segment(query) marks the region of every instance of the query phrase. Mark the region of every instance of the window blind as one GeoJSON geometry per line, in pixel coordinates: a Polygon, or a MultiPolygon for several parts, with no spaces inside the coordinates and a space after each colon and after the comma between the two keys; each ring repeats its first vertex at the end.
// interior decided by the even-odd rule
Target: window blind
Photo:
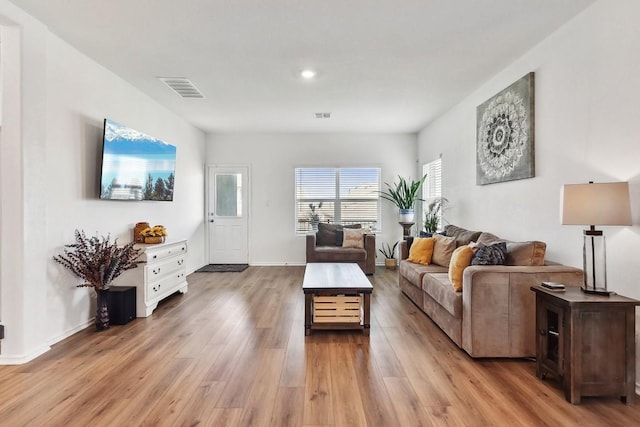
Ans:
{"type": "Polygon", "coordinates": [[[295,199],[296,233],[306,233],[313,230],[314,221],[328,223],[349,224],[360,223],[363,227],[374,228],[379,228],[380,216],[379,190],[380,186],[380,169],[367,167],[349,168],[295,168],[295,199]]]}

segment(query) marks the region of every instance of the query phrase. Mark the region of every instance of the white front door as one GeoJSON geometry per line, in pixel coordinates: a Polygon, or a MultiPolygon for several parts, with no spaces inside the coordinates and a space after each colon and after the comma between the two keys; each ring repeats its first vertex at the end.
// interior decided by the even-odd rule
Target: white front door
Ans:
{"type": "Polygon", "coordinates": [[[220,166],[216,165],[208,168],[208,209],[207,213],[209,249],[209,264],[248,264],[248,166],[220,166]]]}

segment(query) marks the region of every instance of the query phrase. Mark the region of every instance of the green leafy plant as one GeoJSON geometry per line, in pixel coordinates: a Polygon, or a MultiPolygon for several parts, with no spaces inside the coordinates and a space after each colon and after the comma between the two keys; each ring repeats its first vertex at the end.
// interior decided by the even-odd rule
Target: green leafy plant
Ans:
{"type": "Polygon", "coordinates": [[[388,243],[383,243],[381,247],[381,248],[377,250],[387,259],[394,259],[395,257],[395,251],[397,246],[399,242],[394,242],[396,243],[392,246],[388,243]]]}
{"type": "Polygon", "coordinates": [[[127,270],[135,268],[144,261],[137,261],[142,249],[134,249],[134,242],[121,246],[117,246],[117,239],[111,242],[110,236],[98,238],[96,235],[88,239],[83,231],[75,230],[75,243],[64,246],[64,254],[54,256],[53,260],[68,269],[84,281],[77,287],[92,287],[96,290],[107,290],[114,279],[127,270]]]}
{"type": "Polygon", "coordinates": [[[412,180],[408,180],[398,175],[399,181],[392,185],[386,182],[387,190],[386,192],[380,192],[380,197],[393,203],[400,209],[413,209],[416,201],[422,201],[424,200],[418,197],[420,189],[426,178],[426,174],[422,178],[417,181],[412,180]]]}
{"type": "Polygon", "coordinates": [[[437,230],[439,225],[444,204],[449,201],[443,197],[439,197],[430,202],[428,206],[427,211],[425,214],[424,226],[426,233],[435,233],[437,230]]]}

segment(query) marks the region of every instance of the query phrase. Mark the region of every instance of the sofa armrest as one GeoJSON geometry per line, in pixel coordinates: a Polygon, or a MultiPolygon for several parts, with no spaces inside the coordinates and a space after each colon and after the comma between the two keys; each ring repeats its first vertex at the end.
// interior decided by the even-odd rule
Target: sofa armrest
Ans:
{"type": "Polygon", "coordinates": [[[400,260],[407,259],[409,256],[409,251],[414,238],[410,237],[409,238],[405,238],[399,241],[399,254],[400,260]]]}
{"type": "Polygon", "coordinates": [[[544,281],[551,281],[563,283],[568,286],[580,286],[583,282],[583,272],[579,269],[562,265],[547,265],[543,266],[470,266],[465,269],[463,275],[462,306],[462,347],[473,357],[535,357],[535,295],[529,288],[544,281]]]}
{"type": "Polygon", "coordinates": [[[311,262],[315,262],[315,257],[316,237],[316,233],[308,233],[306,236],[306,261],[307,263],[311,262]]]}

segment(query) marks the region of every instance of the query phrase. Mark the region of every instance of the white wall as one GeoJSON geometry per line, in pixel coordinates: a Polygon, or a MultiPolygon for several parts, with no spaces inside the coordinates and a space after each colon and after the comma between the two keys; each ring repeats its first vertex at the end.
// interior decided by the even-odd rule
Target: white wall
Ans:
{"type": "Polygon", "coordinates": [[[561,187],[566,183],[630,181],[633,227],[603,227],[607,240],[607,260],[609,288],[623,295],[640,299],[640,263],[637,249],[640,245],[640,86],[640,26],[636,25],[640,12],[640,3],[635,0],[601,1],[596,3],[564,26],[426,128],[419,135],[419,158],[424,162],[443,154],[443,193],[451,202],[445,217],[449,222],[473,229],[490,231],[512,240],[538,239],[547,242],[547,258],[582,268],[582,226],[561,226],[559,217],[561,187]],[[536,112],[535,117],[535,146],[536,178],[482,186],[475,185],[476,107],[487,99],[530,71],[535,71],[536,112]]]}
{"type": "MultiPolygon", "coordinates": [[[[415,134],[325,134],[247,133],[243,134],[216,134],[208,136],[206,153],[207,164],[248,164],[251,170],[249,245],[250,264],[255,265],[302,265],[305,261],[305,236],[296,236],[294,230],[294,167],[317,166],[381,166],[383,182],[392,182],[398,175],[416,177],[418,172],[417,165],[417,139],[415,134]]],[[[398,223],[397,210],[391,203],[382,202],[382,232],[377,235],[377,247],[383,242],[393,242],[402,238],[402,229],[398,223]]]]}
{"type": "Polygon", "coordinates": [[[52,256],[61,252],[63,245],[72,242],[74,229],[83,229],[89,234],[110,235],[121,243],[130,242],[133,226],[140,221],[166,225],[172,238],[188,238],[189,252],[187,270],[191,272],[204,264],[204,134],[62,41],[37,22],[4,1],[0,1],[0,15],[16,24],[3,31],[10,43],[10,31],[17,31],[21,40],[19,49],[21,61],[19,73],[22,108],[14,117],[6,109],[3,99],[2,144],[8,143],[6,131],[18,128],[10,141],[19,148],[10,152],[12,162],[2,160],[0,172],[3,180],[2,192],[12,194],[11,200],[3,196],[1,210],[0,227],[3,231],[0,258],[0,314],[7,336],[2,342],[0,363],[21,363],[47,350],[49,345],[84,327],[92,316],[92,290],[74,287],[80,281],[52,261],[52,256]],[[177,146],[177,160],[174,202],[130,202],[102,201],[98,199],[102,122],[105,116],[177,146]],[[13,186],[6,185],[5,178],[13,180],[13,186]],[[7,231],[13,241],[6,242],[7,231]]]}

